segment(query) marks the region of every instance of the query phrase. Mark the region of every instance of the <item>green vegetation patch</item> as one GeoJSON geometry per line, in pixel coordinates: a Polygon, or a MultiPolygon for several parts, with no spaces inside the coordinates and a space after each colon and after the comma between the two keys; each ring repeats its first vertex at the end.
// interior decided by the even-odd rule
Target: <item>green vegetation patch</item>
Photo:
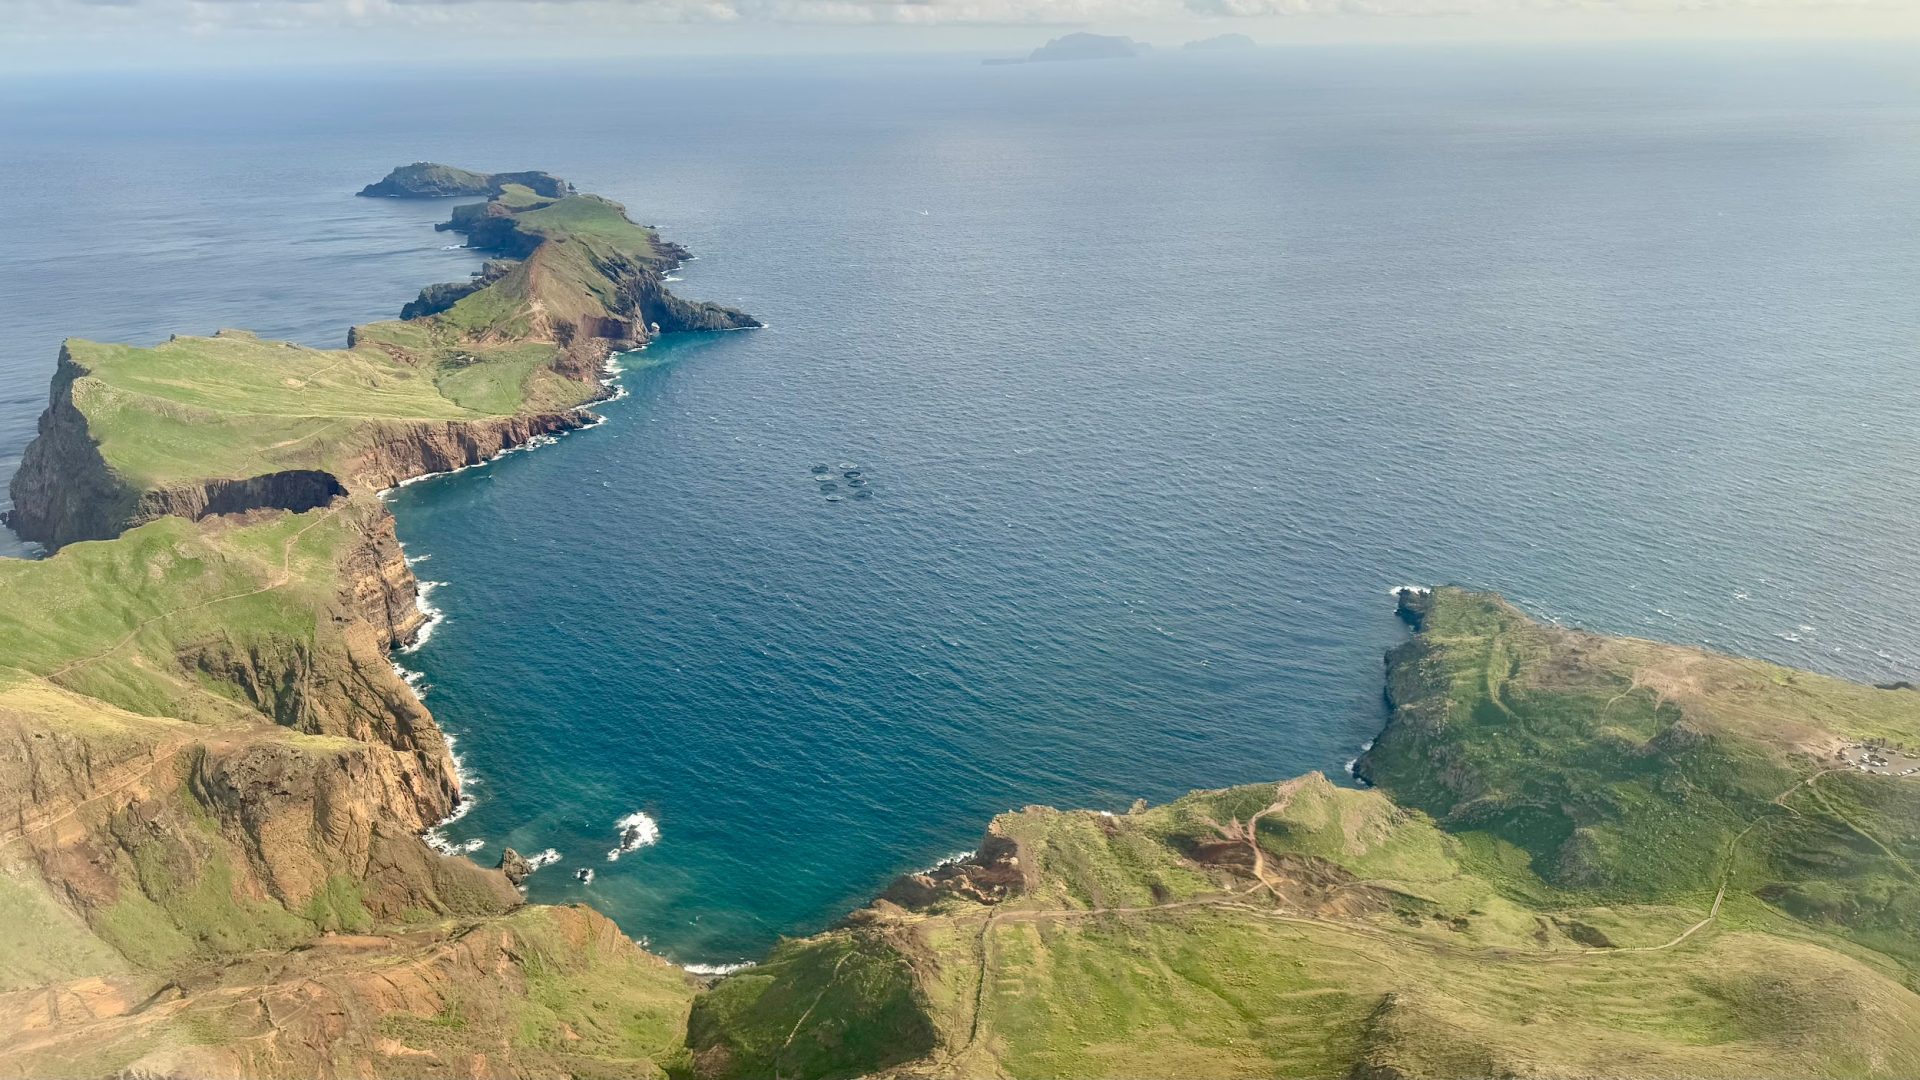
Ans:
{"type": "Polygon", "coordinates": [[[1816,754],[1842,738],[1809,722],[1845,714],[1854,730],[1920,732],[1920,697],[1883,692],[1689,649],[1589,635],[1536,623],[1495,597],[1440,589],[1427,603],[1420,638],[1394,653],[1389,683],[1397,706],[1392,724],[1363,762],[1368,775],[1398,802],[1428,811],[1453,833],[1485,838],[1470,849],[1494,856],[1483,868],[1491,875],[1512,875],[1501,849],[1524,851],[1532,874],[1557,889],[1595,899],[1649,901],[1713,895],[1739,856],[1735,845],[1765,840],[1771,827],[1758,824],[1789,812],[1777,802],[1821,768],[1816,754]]]}
{"type": "Polygon", "coordinates": [[[76,978],[120,973],[126,969],[125,961],[54,897],[46,885],[28,870],[0,874],[0,992],[25,989],[76,978]]]}
{"type": "Polygon", "coordinates": [[[523,228],[552,239],[579,239],[603,245],[639,259],[650,260],[657,258],[653,230],[630,221],[620,204],[596,195],[576,195],[556,201],[541,207],[516,213],[516,221],[523,228]]]}
{"type": "Polygon", "coordinates": [[[161,518],[112,540],[70,545],[50,560],[0,560],[0,653],[11,667],[136,714],[214,721],[238,715],[202,682],[183,673],[178,658],[187,643],[230,642],[249,652],[256,643],[311,648],[318,613],[328,608],[337,589],[337,564],[358,520],[353,510],[315,510],[302,515],[283,514],[245,526],[204,527],[176,518],[161,518]]]}
{"type": "Polygon", "coordinates": [[[400,363],[379,349],[317,350],[240,334],[204,338],[179,337],[152,349],[71,340],[67,351],[87,373],[74,383],[73,396],[106,463],[123,479],[147,488],[204,478],[241,478],[274,471],[338,468],[336,450],[352,431],[370,420],[449,420],[477,416],[439,394],[431,374],[400,363]]]}
{"type": "Polygon", "coordinates": [[[94,923],[97,934],[137,966],[152,970],[171,970],[187,960],[268,948],[284,949],[312,937],[313,925],[276,904],[244,899],[236,894],[232,866],[216,844],[189,844],[177,833],[155,832],[142,836],[133,823],[121,839],[130,848],[134,871],[131,879],[121,881],[119,900],[99,914],[94,923]]]}
{"type": "Polygon", "coordinates": [[[727,979],[697,1001],[689,1019],[687,1041],[700,1077],[849,1077],[862,1075],[923,1055],[933,1047],[933,1031],[906,958],[882,942],[860,934],[836,933],[805,941],[782,943],[763,965],[727,979]]]}

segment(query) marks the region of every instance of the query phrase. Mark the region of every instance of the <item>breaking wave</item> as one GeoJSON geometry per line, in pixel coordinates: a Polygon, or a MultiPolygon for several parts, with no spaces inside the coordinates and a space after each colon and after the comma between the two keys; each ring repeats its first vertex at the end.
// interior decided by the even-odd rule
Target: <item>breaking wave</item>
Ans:
{"type": "Polygon", "coordinates": [[[418,651],[429,640],[437,626],[444,621],[445,615],[443,610],[430,603],[430,592],[446,583],[437,581],[423,580],[418,582],[415,599],[416,608],[426,618],[412,640],[398,650],[403,654],[411,654],[418,651]]]}
{"type": "Polygon", "coordinates": [[[637,811],[617,820],[614,824],[620,836],[619,844],[607,853],[607,862],[617,861],[623,854],[657,843],[660,837],[660,831],[657,821],[643,811],[637,811]]]}
{"type": "Polygon", "coordinates": [[[695,963],[681,965],[683,970],[691,974],[703,976],[722,976],[727,975],[756,966],[751,960],[727,964],[707,964],[695,963]]]}

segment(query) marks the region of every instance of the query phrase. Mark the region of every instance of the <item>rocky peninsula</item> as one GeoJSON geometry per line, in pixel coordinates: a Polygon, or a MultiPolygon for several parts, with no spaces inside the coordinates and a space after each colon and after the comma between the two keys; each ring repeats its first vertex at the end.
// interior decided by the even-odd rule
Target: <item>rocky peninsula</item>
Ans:
{"type": "Polygon", "coordinates": [[[13,526],[54,553],[0,568],[0,1076],[63,1077],[1312,1077],[1909,1077],[1920,1071],[1920,781],[1867,767],[1855,749],[1920,744],[1920,697],[1721,654],[1546,625],[1490,594],[1448,588],[1397,593],[1411,636],[1386,656],[1387,726],[1352,766],[1360,787],[1312,774],[1102,813],[1031,807],[994,819],[974,854],[898,880],[868,907],[709,986],[643,950],[591,908],[527,905],[515,886],[535,864],[510,852],[496,869],[437,853],[421,840],[461,794],[444,736],[387,656],[418,633],[423,615],[379,490],[590,422],[610,353],[670,332],[754,327],[745,313],[672,296],[663,277],[685,254],[607,200],[548,185],[417,164],[368,190],[421,197],[478,184],[488,201],[455,207],[446,226],[491,256],[472,280],[427,287],[398,320],[353,328],[344,349],[321,351],[232,331],[140,348],[70,340],[59,354],[47,411],[14,485],[13,526]]]}

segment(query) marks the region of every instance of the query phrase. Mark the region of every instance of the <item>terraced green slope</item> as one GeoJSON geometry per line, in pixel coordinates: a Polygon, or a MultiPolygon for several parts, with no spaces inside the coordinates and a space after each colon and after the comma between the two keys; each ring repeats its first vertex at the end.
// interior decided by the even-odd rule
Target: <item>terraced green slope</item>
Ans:
{"type": "Polygon", "coordinates": [[[1833,751],[1856,738],[1920,736],[1920,695],[1862,687],[1753,661],[1540,625],[1493,596],[1447,590],[1406,600],[1422,632],[1389,659],[1394,718],[1365,763],[1375,790],[1340,789],[1319,776],[1195,795],[1117,816],[1036,808],[997,819],[973,863],[909,879],[836,932],[784,946],[765,970],[726,980],[695,1004],[688,1037],[697,1076],[1147,1077],[1151,1076],[1562,1077],[1906,1076],[1920,1074],[1920,995],[1915,994],[1912,849],[1920,824],[1913,780],[1837,768],[1833,751]]]}

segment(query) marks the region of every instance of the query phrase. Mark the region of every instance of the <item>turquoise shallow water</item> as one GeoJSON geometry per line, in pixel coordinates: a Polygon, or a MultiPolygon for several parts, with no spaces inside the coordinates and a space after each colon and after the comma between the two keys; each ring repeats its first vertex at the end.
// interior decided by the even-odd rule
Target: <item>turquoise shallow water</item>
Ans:
{"type": "Polygon", "coordinates": [[[485,84],[456,77],[269,87],[77,87],[3,114],[24,226],[0,266],[33,303],[0,311],[0,444],[23,446],[60,332],[144,340],[236,322],[321,343],[473,263],[427,227],[446,207],[347,198],[394,162],[421,157],[554,170],[616,197],[699,253],[680,289],[764,316],[766,331],[668,341],[633,357],[606,424],[493,466],[403,488],[392,505],[444,623],[409,657],[476,782],[476,806],[447,836],[564,856],[531,879],[535,899],[593,901],[678,960],[723,964],[829,922],[901,872],[970,846],[991,813],[1032,802],[1098,807],[1342,765],[1380,724],[1380,651],[1397,639],[1387,588],[1442,579],[1501,588],[1539,614],[1878,679],[1916,675],[1920,637],[1906,611],[1920,556],[1913,522],[1920,240],[1906,182],[1920,165],[1920,90],[1891,54],[1865,51],[1282,51],[1237,62],[982,68],[967,61],[822,63],[565,74],[575,110],[481,102],[485,84]],[[827,502],[810,466],[859,465],[873,497],[827,502]],[[608,863],[618,820],[639,810],[659,825],[658,841],[608,863]]]}

